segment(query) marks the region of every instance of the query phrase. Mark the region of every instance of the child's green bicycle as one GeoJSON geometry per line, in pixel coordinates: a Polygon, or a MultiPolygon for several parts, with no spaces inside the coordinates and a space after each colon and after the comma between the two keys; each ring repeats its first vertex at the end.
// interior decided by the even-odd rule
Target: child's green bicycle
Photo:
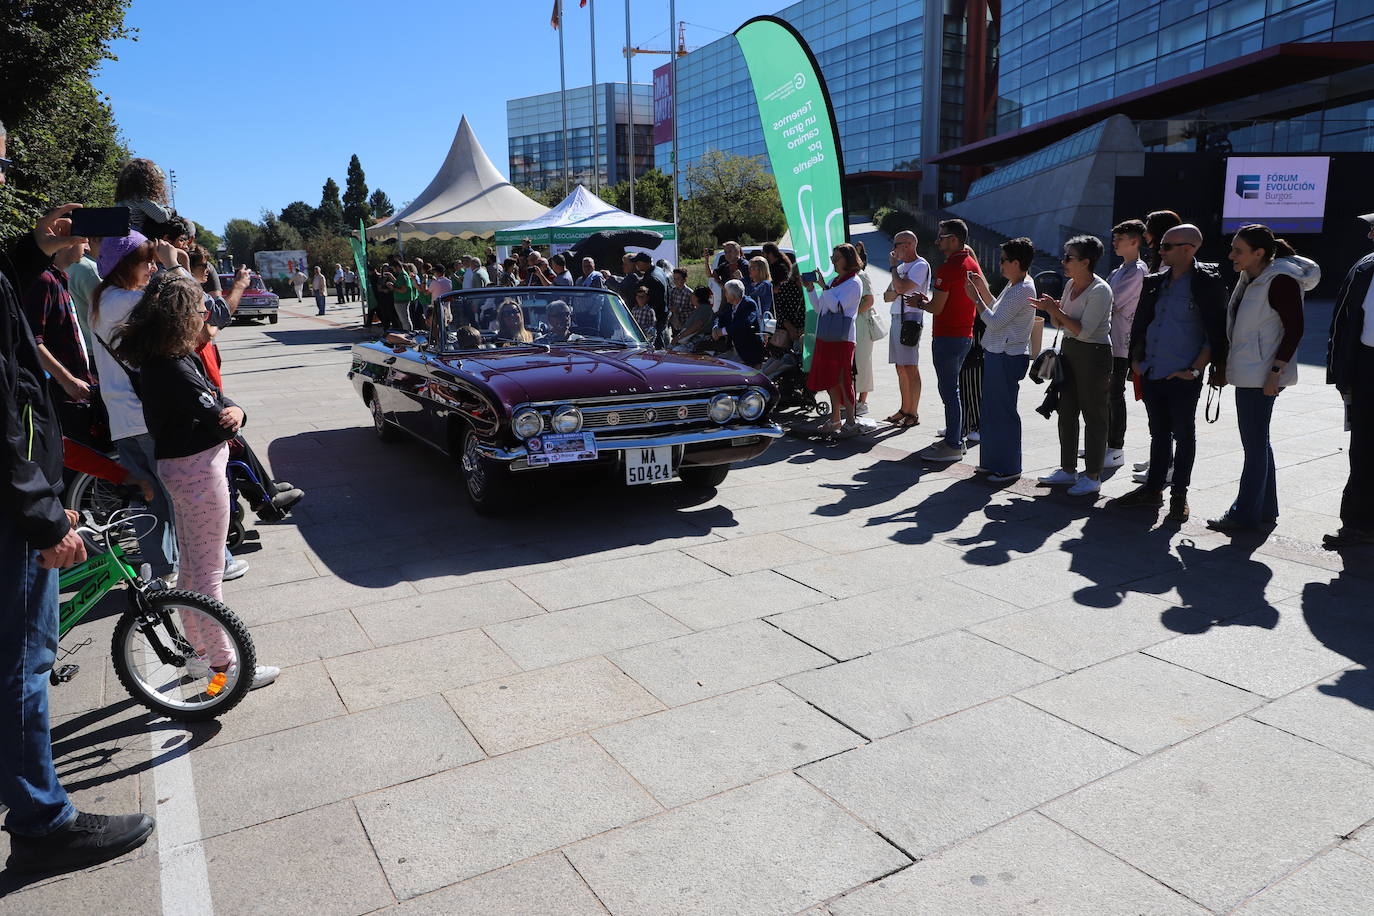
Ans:
{"type": "MultiPolygon", "coordinates": [[[[254,645],[246,627],[230,609],[212,598],[188,591],[166,588],[161,581],[152,578],[146,565],[137,573],[127,562],[119,540],[131,535],[134,521],[149,516],[131,508],[114,512],[105,525],[98,525],[87,515],[78,529],[87,544],[89,559],[59,574],[61,593],[75,592],[60,605],[59,637],[65,637],[109,591],[122,582],[127,584],[128,608],[116,621],[110,657],[120,682],[136,701],[162,716],[183,721],[200,721],[215,718],[238,704],[251,687],[256,665],[254,645]],[[189,633],[205,645],[192,645],[189,633]]],[[[55,666],[50,679],[54,685],[70,680],[76,674],[77,665],[55,666]]],[[[64,653],[64,658],[91,642],[87,640],[64,653]]]]}

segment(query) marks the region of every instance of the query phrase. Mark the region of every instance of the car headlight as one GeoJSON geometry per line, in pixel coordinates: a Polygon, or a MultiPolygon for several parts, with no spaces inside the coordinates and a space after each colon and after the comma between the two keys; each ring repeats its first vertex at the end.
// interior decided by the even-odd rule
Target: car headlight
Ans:
{"type": "Polygon", "coordinates": [[[524,408],[515,413],[512,420],[512,424],[515,434],[522,439],[528,439],[537,435],[543,430],[543,420],[538,412],[530,408],[524,408]]]}
{"type": "Polygon", "coordinates": [[[570,405],[564,405],[555,411],[552,418],[552,427],[555,432],[562,434],[576,433],[581,429],[583,420],[579,409],[570,405]]]}
{"type": "Polygon", "coordinates": [[[758,389],[750,389],[739,399],[738,406],[740,415],[744,420],[753,421],[762,416],[767,406],[767,399],[758,389]]]}
{"type": "Polygon", "coordinates": [[[722,423],[728,422],[734,415],[736,410],[736,400],[728,394],[721,393],[714,396],[710,401],[709,414],[713,422],[722,423]]]}

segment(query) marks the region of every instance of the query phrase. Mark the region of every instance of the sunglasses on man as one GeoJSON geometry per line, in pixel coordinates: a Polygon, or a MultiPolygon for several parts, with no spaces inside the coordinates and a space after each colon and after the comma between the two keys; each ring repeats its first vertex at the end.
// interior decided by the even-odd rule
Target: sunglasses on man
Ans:
{"type": "Polygon", "coordinates": [[[1169,243],[1165,242],[1160,244],[1159,249],[1162,252],[1167,252],[1177,247],[1186,247],[1184,246],[1192,247],[1191,243],[1185,243],[1181,242],[1177,243],[1169,243]]]}

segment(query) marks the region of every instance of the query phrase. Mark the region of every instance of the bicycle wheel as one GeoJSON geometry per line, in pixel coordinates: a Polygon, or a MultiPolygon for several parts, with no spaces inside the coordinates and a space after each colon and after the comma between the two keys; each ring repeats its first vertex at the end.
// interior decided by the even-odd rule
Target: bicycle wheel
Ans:
{"type": "Polygon", "coordinates": [[[257,661],[251,635],[239,618],[222,603],[200,594],[182,590],[163,590],[144,593],[145,610],[131,609],[117,622],[112,641],[112,660],[120,682],[134,699],[162,716],[182,721],[202,721],[215,718],[236,706],[251,688],[257,661]]]}
{"type": "MultiPolygon", "coordinates": [[[[132,506],[135,502],[129,497],[128,489],[104,479],[83,472],[76,474],[64,495],[64,507],[80,512],[89,512],[96,525],[105,525],[115,511],[132,506]]],[[[124,550],[127,562],[137,568],[142,560],[141,548],[134,530],[128,530],[121,533],[117,541],[124,550]]],[[[143,504],[140,496],[139,504],[143,504]]]]}

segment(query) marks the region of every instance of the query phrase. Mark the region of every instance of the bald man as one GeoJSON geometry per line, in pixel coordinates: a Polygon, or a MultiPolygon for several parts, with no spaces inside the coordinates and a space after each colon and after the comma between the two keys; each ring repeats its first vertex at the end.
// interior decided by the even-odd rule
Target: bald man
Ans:
{"type": "Polygon", "coordinates": [[[1196,408],[1202,389],[1204,371],[1210,362],[1213,367],[1211,385],[1223,386],[1227,346],[1226,319],[1227,291],[1216,265],[1197,261],[1196,255],[1204,240],[1198,227],[1185,223],[1166,231],[1159,245],[1162,270],[1145,278],[1132,326],[1129,348],[1133,376],[1139,380],[1151,436],[1150,468],[1145,484],[1112,502],[1117,506],[1162,507],[1165,481],[1172,460],[1173,476],[1168,522],[1181,523],[1189,517],[1187,494],[1196,453],[1196,408]]]}

